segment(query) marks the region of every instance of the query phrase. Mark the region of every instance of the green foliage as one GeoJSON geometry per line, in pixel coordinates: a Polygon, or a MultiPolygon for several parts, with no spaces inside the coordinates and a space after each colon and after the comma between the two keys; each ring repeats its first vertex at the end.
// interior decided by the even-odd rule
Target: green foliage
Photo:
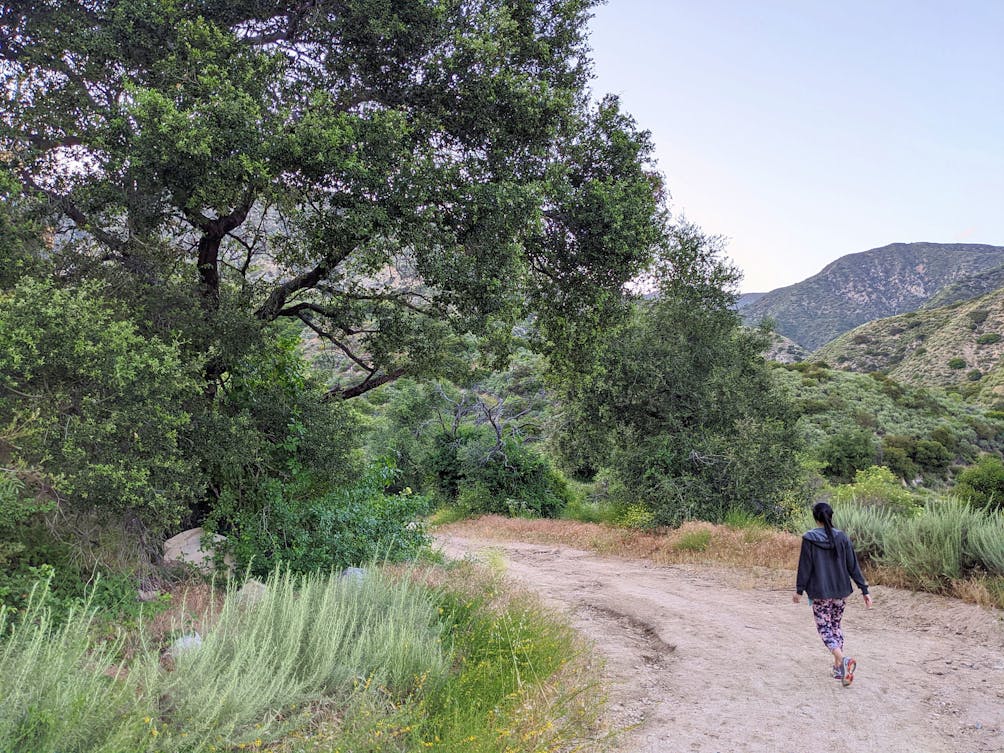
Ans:
{"type": "Polygon", "coordinates": [[[976,309],[970,312],[969,312],[967,316],[972,328],[976,329],[986,321],[990,312],[985,309],[976,309]]]}
{"type": "Polygon", "coordinates": [[[973,526],[968,530],[965,542],[970,560],[978,564],[990,575],[1004,577],[1004,511],[999,509],[992,511],[985,511],[985,516],[980,519],[977,525],[973,526]]]}
{"type": "Polygon", "coordinates": [[[447,498],[454,488],[456,505],[469,514],[492,513],[513,516],[556,517],[574,496],[566,480],[550,459],[531,446],[525,445],[514,439],[506,439],[499,443],[486,432],[472,432],[455,437],[441,436],[439,443],[440,451],[433,460],[432,467],[436,469],[438,490],[447,498]]]}
{"type": "Polygon", "coordinates": [[[978,345],[994,344],[1000,342],[1002,338],[1001,334],[997,333],[986,333],[979,336],[976,341],[978,345]]]}
{"type": "MultiPolygon", "coordinates": [[[[882,462],[900,478],[910,481],[922,474],[927,476],[940,478],[944,477],[954,456],[944,444],[936,439],[915,439],[911,437],[899,435],[886,435],[882,441],[882,462]]],[[[937,435],[955,445],[956,443],[946,429],[937,435]]]]}
{"type": "Polygon", "coordinates": [[[707,529],[697,529],[699,530],[688,531],[680,535],[678,539],[674,542],[674,548],[681,551],[698,552],[704,552],[708,547],[711,540],[711,530],[707,529]]]}
{"type": "Polygon", "coordinates": [[[46,185],[48,209],[77,230],[75,241],[55,249],[80,273],[112,279],[151,316],[152,327],[176,327],[206,355],[209,381],[233,369],[241,334],[227,328],[226,317],[238,313],[255,322],[294,321],[355,359],[350,382],[332,386],[332,393],[352,398],[401,375],[443,374],[449,354],[468,333],[477,337],[488,359],[498,362],[514,347],[513,327],[534,312],[540,346],[583,358],[594,328],[618,316],[622,287],[642,269],[660,236],[660,187],[652,177],[652,144],[612,98],[589,97],[587,32],[591,1],[445,4],[413,0],[364,0],[307,13],[297,7],[241,0],[228,4],[192,4],[133,0],[89,6],[59,0],[47,8],[22,3],[5,14],[0,43],[18,62],[0,72],[11,99],[0,128],[4,159],[28,183],[22,194],[35,198],[46,185]],[[94,169],[70,171],[53,187],[49,175],[71,144],[75,160],[94,169]],[[65,76],[66,60],[75,60],[72,77],[65,76]]]}
{"type": "Polygon", "coordinates": [[[89,282],[74,288],[59,288],[51,283],[24,278],[9,292],[0,294],[0,425],[17,427],[18,437],[10,446],[16,458],[29,465],[41,466],[59,495],[73,503],[110,512],[130,511],[159,528],[175,523],[200,492],[204,476],[185,443],[192,418],[187,405],[199,395],[198,377],[183,359],[179,344],[146,335],[118,312],[107,287],[89,282]]]}
{"type": "MultiPolygon", "coordinates": [[[[851,537],[859,555],[874,563],[893,567],[909,575],[918,586],[930,590],[945,590],[954,580],[972,575],[987,574],[999,577],[1004,571],[1004,536],[1000,511],[973,508],[967,503],[954,498],[933,497],[922,508],[907,515],[893,506],[864,505],[852,500],[840,500],[834,502],[834,523],[851,537]]],[[[811,517],[807,510],[799,523],[805,527],[811,527],[811,517]]]]}
{"type": "Polygon", "coordinates": [[[999,456],[992,455],[985,455],[980,457],[976,464],[965,469],[958,475],[955,493],[962,498],[969,500],[975,507],[1000,510],[1004,508],[1004,463],[999,456]]]}
{"type": "MultiPolygon", "coordinates": [[[[0,669],[5,679],[4,697],[0,705],[0,749],[10,751],[29,751],[40,753],[114,753],[145,748],[144,736],[149,736],[142,720],[153,698],[141,696],[140,673],[121,672],[117,656],[122,648],[123,636],[96,645],[91,636],[96,611],[87,603],[74,607],[60,625],[55,625],[47,604],[48,579],[34,584],[24,615],[0,645],[0,669]]],[[[0,610],[0,635],[4,634],[11,615],[5,610],[0,610]]]]}
{"type": "Polygon", "coordinates": [[[348,484],[357,477],[361,467],[354,445],[358,443],[359,417],[342,401],[325,399],[325,389],[299,352],[296,334],[265,331],[246,348],[246,353],[227,375],[211,412],[201,415],[196,429],[206,441],[198,446],[202,462],[223,505],[234,511],[246,505],[254,509],[261,495],[275,495],[277,487],[295,484],[302,492],[322,496],[331,489],[348,484]]]}
{"type": "Polygon", "coordinates": [[[643,504],[636,503],[627,505],[619,511],[613,521],[615,525],[642,530],[650,530],[654,528],[656,523],[655,515],[653,511],[643,504]]]}
{"type": "MultiPolygon", "coordinates": [[[[830,370],[824,383],[805,382],[800,371],[788,365],[773,368],[773,379],[799,406],[810,400],[821,409],[801,413],[796,430],[816,458],[835,436],[863,431],[856,415],[871,416],[873,443],[881,442],[881,455],[869,461],[863,455],[859,460],[862,468],[880,462],[910,482],[923,475],[925,483],[935,484],[944,478],[950,465],[972,462],[982,452],[1004,450],[1004,423],[990,411],[936,389],[919,388],[901,384],[880,373],[867,375],[830,370]]],[[[852,472],[840,480],[851,481],[852,472]]]]}
{"type": "Polygon", "coordinates": [[[953,357],[946,363],[950,369],[957,370],[965,368],[966,364],[965,359],[958,357],[953,357]]]}
{"type": "Polygon", "coordinates": [[[768,524],[765,518],[761,515],[756,515],[751,513],[747,510],[740,508],[731,508],[726,514],[722,522],[727,526],[740,529],[760,529],[767,528],[768,524]]]}
{"type": "Polygon", "coordinates": [[[886,466],[873,466],[866,469],[856,471],[853,483],[840,485],[833,489],[833,499],[836,504],[846,504],[854,502],[867,506],[889,507],[894,510],[909,511],[916,508],[917,499],[886,466]]]}
{"type": "Polygon", "coordinates": [[[783,494],[796,482],[797,466],[794,455],[793,416],[786,401],[776,391],[760,354],[766,341],[761,333],[742,329],[731,304],[736,271],[721,260],[719,244],[689,225],[674,229],[674,239],[652,274],[659,293],[650,301],[640,302],[632,319],[607,335],[596,370],[579,375],[565,387],[563,434],[572,437],[577,450],[573,459],[578,466],[609,467],[612,478],[611,493],[618,505],[640,502],[651,509],[658,524],[671,524],[693,517],[719,521],[732,506],[775,517],[783,494]]]}
{"type": "Polygon", "coordinates": [[[504,373],[491,376],[485,383],[462,389],[444,382],[424,386],[407,380],[392,386],[382,394],[386,398],[374,422],[368,442],[373,453],[383,447],[406,465],[402,481],[435,494],[441,500],[469,514],[492,513],[517,516],[556,516],[574,496],[567,481],[535,440],[540,437],[545,405],[540,366],[532,361],[521,360],[504,373]]]}
{"type": "MultiPolygon", "coordinates": [[[[0,671],[4,672],[4,697],[0,707],[0,750],[45,753],[145,751],[152,753],[201,753],[282,743],[293,732],[298,745],[305,750],[363,750],[390,737],[405,750],[420,750],[436,739],[438,750],[497,750],[471,746],[471,736],[492,746],[527,717],[528,698],[547,721],[557,721],[555,735],[577,715],[569,704],[567,716],[557,709],[587,690],[555,677],[571,658],[575,643],[571,629],[524,597],[494,601],[499,586],[469,571],[454,585],[432,590],[410,576],[392,580],[373,570],[361,582],[331,574],[299,577],[285,571],[272,574],[260,599],[250,602],[239,597],[235,582],[220,605],[204,616],[202,644],[175,654],[167,669],[141,624],[126,653],[124,632],[111,640],[95,639],[96,611],[91,603],[80,605],[61,626],[54,625],[44,604],[45,581],[39,584],[27,615],[0,645],[0,671]]],[[[512,750],[524,753],[539,749],[540,737],[526,742],[512,741],[512,750]]],[[[0,613],[0,634],[8,616],[0,613]]]]}
{"type": "Polygon", "coordinates": [[[923,514],[912,518],[890,529],[886,537],[883,562],[906,571],[927,587],[933,587],[966,575],[977,562],[972,558],[968,542],[970,532],[985,523],[986,517],[968,506],[952,500],[936,500],[928,504],[923,514]]]}
{"type": "Polygon", "coordinates": [[[363,564],[383,559],[395,561],[413,557],[428,544],[428,537],[416,518],[428,511],[429,501],[407,490],[395,496],[386,491],[394,476],[393,466],[376,463],[353,485],[314,496],[312,488],[272,481],[260,485],[256,500],[242,500],[240,505],[224,494],[215,513],[218,526],[229,526],[228,535],[239,566],[263,577],[278,567],[285,567],[295,573],[307,573],[363,564]]]}
{"type": "Polygon", "coordinates": [[[844,431],[830,437],[817,450],[818,457],[823,462],[822,471],[828,478],[838,481],[849,482],[857,471],[871,466],[875,463],[877,451],[872,432],[861,429],[844,431]]]}

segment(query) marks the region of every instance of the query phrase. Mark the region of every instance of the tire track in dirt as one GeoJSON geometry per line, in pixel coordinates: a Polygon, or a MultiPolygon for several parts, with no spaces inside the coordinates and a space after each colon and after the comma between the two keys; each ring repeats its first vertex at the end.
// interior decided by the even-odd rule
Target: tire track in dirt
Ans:
{"type": "Polygon", "coordinates": [[[849,601],[844,623],[848,650],[860,663],[855,684],[846,689],[828,675],[829,656],[817,637],[808,606],[791,604],[790,591],[736,585],[735,571],[693,566],[660,566],[645,561],[603,557],[561,546],[470,539],[449,535],[436,537],[447,557],[478,557],[488,548],[504,554],[509,576],[541,594],[549,603],[569,612],[573,625],[591,640],[604,658],[611,696],[608,724],[629,730],[618,737],[617,750],[626,753],[861,753],[1004,753],[1004,625],[1001,614],[950,599],[875,586],[875,608],[866,611],[857,593],[849,601]]]}

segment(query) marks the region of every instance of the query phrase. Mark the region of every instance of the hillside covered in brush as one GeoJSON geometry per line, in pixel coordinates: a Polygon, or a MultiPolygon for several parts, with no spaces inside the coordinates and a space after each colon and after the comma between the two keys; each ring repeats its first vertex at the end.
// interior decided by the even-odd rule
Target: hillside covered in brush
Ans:
{"type": "Polygon", "coordinates": [[[842,257],[831,263],[819,273],[799,283],[772,291],[740,310],[748,324],[757,324],[766,319],[773,321],[778,332],[810,350],[816,349],[845,332],[867,322],[915,310],[950,286],[1004,265],[1004,247],[975,244],[898,243],[842,257]]]}
{"type": "Polygon", "coordinates": [[[1001,360],[1004,353],[1004,287],[976,299],[935,309],[912,312],[867,323],[841,336],[814,353],[814,358],[844,369],[862,372],[883,371],[896,380],[916,385],[935,386],[951,389],[985,404],[996,405],[1004,403],[1004,367],[1001,360]]]}

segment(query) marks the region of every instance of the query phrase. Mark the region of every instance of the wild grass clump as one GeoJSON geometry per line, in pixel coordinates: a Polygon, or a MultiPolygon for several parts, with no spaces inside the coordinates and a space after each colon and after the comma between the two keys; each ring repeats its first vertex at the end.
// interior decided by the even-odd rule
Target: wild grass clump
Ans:
{"type": "MultiPolygon", "coordinates": [[[[141,738],[144,704],[135,680],[116,660],[122,641],[114,640],[95,644],[90,638],[96,615],[89,602],[74,606],[58,625],[54,621],[51,609],[45,605],[49,579],[38,583],[31,593],[24,611],[0,647],[0,675],[3,679],[3,692],[0,696],[0,750],[72,753],[97,752],[119,753],[132,747],[141,738]]],[[[0,635],[6,626],[10,614],[5,608],[0,615],[0,635]]]]}
{"type": "Polygon", "coordinates": [[[372,574],[363,580],[343,578],[333,573],[326,576],[295,576],[286,572],[271,576],[261,599],[252,606],[244,605],[236,592],[229,593],[211,631],[205,637],[201,648],[179,654],[174,672],[161,674],[159,687],[163,710],[174,735],[240,741],[282,732],[289,707],[321,699],[346,700],[360,683],[368,683],[396,695],[406,695],[420,677],[442,677],[448,664],[440,641],[440,628],[434,607],[419,587],[406,580],[392,582],[372,574]]]}
{"type": "MultiPolygon", "coordinates": [[[[232,588],[221,598],[202,599],[208,613],[195,616],[202,630],[202,643],[180,652],[166,652],[141,625],[142,635],[97,640],[96,611],[87,603],[56,626],[44,601],[45,582],[0,649],[5,694],[0,699],[0,749],[6,753],[184,753],[267,748],[276,751],[386,750],[491,751],[527,753],[578,739],[599,710],[590,675],[572,630],[530,598],[509,596],[498,577],[465,570],[453,573],[435,569],[439,576],[372,572],[358,581],[332,575],[273,574],[259,599],[248,599],[232,588]]],[[[172,636],[192,629],[182,624],[172,636]]]]}
{"type": "MultiPolygon", "coordinates": [[[[834,502],[834,524],[849,535],[860,558],[879,568],[877,575],[898,585],[932,591],[952,593],[971,590],[972,584],[962,587],[961,583],[975,578],[980,591],[989,589],[990,596],[982,596],[976,601],[997,603],[995,579],[1004,577],[1004,516],[998,511],[975,508],[965,501],[949,497],[931,497],[920,511],[913,512],[900,508],[862,504],[856,501],[834,502]]],[[[812,527],[811,514],[806,510],[794,526],[812,527]]]]}
{"type": "Polygon", "coordinates": [[[698,529],[683,533],[677,538],[674,544],[674,548],[679,551],[694,552],[704,552],[708,547],[711,541],[712,533],[711,529],[698,529]]]}

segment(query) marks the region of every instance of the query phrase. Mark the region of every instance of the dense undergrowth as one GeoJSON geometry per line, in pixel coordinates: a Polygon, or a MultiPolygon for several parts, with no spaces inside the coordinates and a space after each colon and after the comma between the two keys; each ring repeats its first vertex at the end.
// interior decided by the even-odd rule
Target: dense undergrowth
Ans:
{"type": "Polygon", "coordinates": [[[174,655],[161,649],[186,625],[163,631],[163,620],[141,623],[132,631],[110,633],[93,605],[84,603],[57,624],[44,603],[45,582],[40,582],[26,610],[0,648],[5,691],[0,702],[0,750],[15,752],[195,753],[205,751],[270,750],[276,753],[347,751],[539,751],[586,741],[599,706],[591,671],[572,631],[528,596],[502,590],[500,579],[462,562],[446,569],[370,574],[362,581],[335,576],[273,574],[260,601],[242,600],[235,588],[204,600],[196,618],[204,631],[201,646],[174,655]]]}

